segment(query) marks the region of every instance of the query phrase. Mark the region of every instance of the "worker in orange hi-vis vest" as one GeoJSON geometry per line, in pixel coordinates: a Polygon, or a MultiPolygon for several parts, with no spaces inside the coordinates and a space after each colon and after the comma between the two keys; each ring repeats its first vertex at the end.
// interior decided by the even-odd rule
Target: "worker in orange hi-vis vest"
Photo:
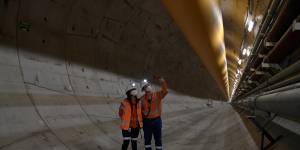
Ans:
{"type": "Polygon", "coordinates": [[[122,150],[127,150],[128,147],[131,140],[132,148],[132,150],[137,150],[137,141],[140,130],[143,126],[142,117],[141,104],[138,98],[137,97],[137,92],[136,88],[132,88],[126,92],[127,98],[122,101],[120,106],[119,109],[119,116],[121,119],[121,123],[120,127],[122,130],[123,139],[122,150]]]}
{"type": "Polygon", "coordinates": [[[151,86],[145,79],[144,81],[146,84],[142,87],[142,91],[146,92],[145,93],[141,98],[142,107],[144,130],[144,139],[145,149],[148,150],[152,150],[151,147],[152,134],[154,137],[156,149],[157,150],[161,150],[162,148],[162,122],[161,118],[162,106],[162,99],[166,96],[168,92],[167,85],[166,81],[162,78],[158,78],[158,80],[161,86],[161,90],[157,91],[153,91],[151,86]]]}

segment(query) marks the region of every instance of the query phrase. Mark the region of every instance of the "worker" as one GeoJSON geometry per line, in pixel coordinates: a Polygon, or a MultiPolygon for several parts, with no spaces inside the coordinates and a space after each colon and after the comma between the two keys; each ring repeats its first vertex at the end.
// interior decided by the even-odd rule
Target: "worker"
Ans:
{"type": "Polygon", "coordinates": [[[152,134],[154,137],[156,150],[161,150],[162,148],[162,122],[161,118],[162,106],[162,100],[167,94],[168,93],[166,81],[162,78],[158,78],[158,80],[161,86],[161,90],[156,92],[154,91],[149,83],[147,83],[143,86],[142,87],[142,91],[146,93],[141,97],[142,109],[143,114],[144,134],[144,138],[145,150],[152,150],[151,146],[152,134]]]}
{"type": "Polygon", "coordinates": [[[136,88],[132,88],[126,91],[127,98],[122,101],[120,106],[119,109],[119,115],[121,119],[121,123],[120,127],[122,130],[123,142],[122,146],[122,150],[127,150],[131,140],[132,150],[137,150],[137,144],[138,136],[140,132],[140,128],[144,127],[143,126],[142,117],[141,103],[137,97],[137,93],[138,93],[136,88]]]}

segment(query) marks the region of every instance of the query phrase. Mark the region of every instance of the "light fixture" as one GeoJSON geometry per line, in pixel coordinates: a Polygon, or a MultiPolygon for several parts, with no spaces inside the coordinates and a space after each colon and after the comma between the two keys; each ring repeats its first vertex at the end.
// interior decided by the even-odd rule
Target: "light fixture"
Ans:
{"type": "Polygon", "coordinates": [[[253,30],[255,22],[254,23],[254,19],[253,16],[249,14],[246,21],[245,27],[247,28],[248,32],[251,32],[253,30]]]}
{"type": "Polygon", "coordinates": [[[238,61],[239,66],[240,65],[242,64],[242,60],[240,58],[238,61]]]}
{"type": "Polygon", "coordinates": [[[254,21],[252,20],[250,20],[248,24],[248,32],[251,32],[253,29],[254,25],[254,21]]]}
{"type": "Polygon", "coordinates": [[[245,49],[244,47],[242,54],[245,55],[246,55],[247,51],[246,47],[245,49]]]}
{"type": "Polygon", "coordinates": [[[132,83],[132,86],[135,87],[137,85],[134,83],[132,83]]]}
{"type": "Polygon", "coordinates": [[[250,52],[250,48],[248,48],[246,54],[247,52],[247,56],[250,56],[251,50],[250,52]]]}

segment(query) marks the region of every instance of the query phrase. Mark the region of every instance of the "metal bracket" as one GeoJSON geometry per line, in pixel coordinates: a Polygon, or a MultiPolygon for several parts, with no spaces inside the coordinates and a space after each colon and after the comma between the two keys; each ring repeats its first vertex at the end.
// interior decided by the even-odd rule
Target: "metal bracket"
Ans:
{"type": "MultiPolygon", "coordinates": [[[[284,136],[281,135],[276,138],[273,138],[269,133],[264,127],[265,126],[261,126],[259,122],[255,120],[256,116],[249,116],[248,119],[252,121],[255,125],[261,132],[261,144],[260,149],[262,150],[266,150],[270,148],[272,146],[284,136]],[[270,142],[270,143],[265,146],[265,136],[270,142]]],[[[273,118],[274,119],[276,116],[273,118]]]]}
{"type": "Polygon", "coordinates": [[[270,73],[261,71],[255,71],[255,75],[262,75],[270,77],[272,76],[270,73]]]}
{"type": "Polygon", "coordinates": [[[257,87],[260,83],[257,81],[247,80],[249,81],[246,81],[250,84],[255,84],[257,87]]]}
{"type": "Polygon", "coordinates": [[[258,54],[258,57],[261,58],[265,58],[267,56],[263,54],[258,54]]]}
{"type": "Polygon", "coordinates": [[[264,44],[265,47],[274,47],[276,44],[276,42],[265,41],[264,44]]]}
{"type": "Polygon", "coordinates": [[[300,22],[294,21],[292,26],[292,30],[293,32],[296,31],[300,30],[300,22]]]}
{"type": "Polygon", "coordinates": [[[277,114],[274,114],[272,117],[270,114],[270,118],[267,120],[266,121],[263,126],[265,129],[266,127],[266,126],[272,122],[277,116],[277,114]]]}
{"type": "Polygon", "coordinates": [[[279,70],[283,70],[282,69],[279,64],[269,63],[262,63],[261,66],[263,68],[271,68],[281,71],[279,70]]]}
{"type": "Polygon", "coordinates": [[[258,75],[264,75],[266,73],[262,71],[255,71],[255,74],[258,75]]]}

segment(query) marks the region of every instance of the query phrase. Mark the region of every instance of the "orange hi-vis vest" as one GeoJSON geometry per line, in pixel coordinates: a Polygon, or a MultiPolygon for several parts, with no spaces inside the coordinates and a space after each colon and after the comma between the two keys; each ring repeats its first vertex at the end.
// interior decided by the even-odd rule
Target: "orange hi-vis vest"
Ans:
{"type": "Polygon", "coordinates": [[[152,118],[156,118],[161,116],[162,108],[162,99],[166,96],[168,92],[167,88],[167,84],[165,81],[161,83],[161,90],[157,92],[149,93],[151,94],[146,94],[141,97],[142,105],[143,118],[151,119],[152,118]]]}
{"type": "MultiPolygon", "coordinates": [[[[125,99],[121,102],[121,104],[119,108],[119,116],[121,119],[121,123],[120,128],[123,130],[128,130],[130,127],[130,123],[132,120],[133,119],[132,114],[131,104],[130,104],[129,100],[125,99]]],[[[137,120],[139,124],[139,127],[142,128],[143,126],[142,116],[141,103],[139,102],[135,105],[137,105],[136,109],[137,115],[137,120]]]]}

